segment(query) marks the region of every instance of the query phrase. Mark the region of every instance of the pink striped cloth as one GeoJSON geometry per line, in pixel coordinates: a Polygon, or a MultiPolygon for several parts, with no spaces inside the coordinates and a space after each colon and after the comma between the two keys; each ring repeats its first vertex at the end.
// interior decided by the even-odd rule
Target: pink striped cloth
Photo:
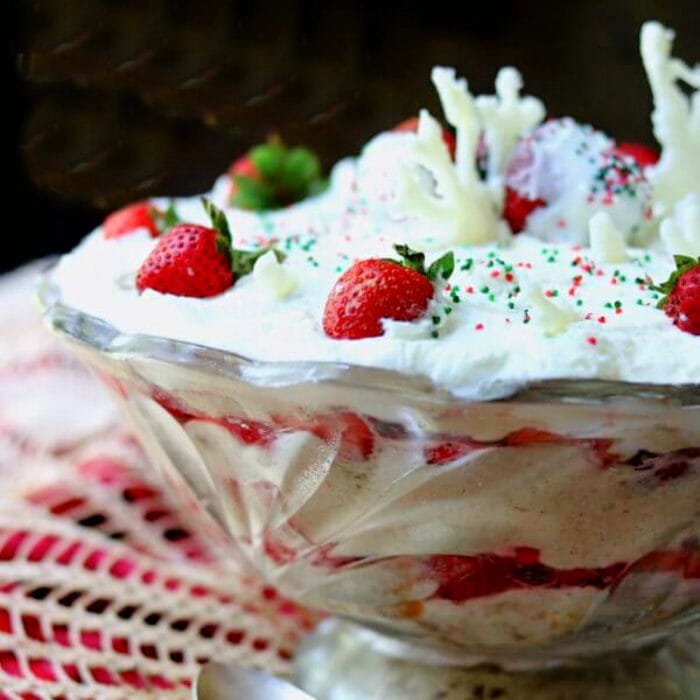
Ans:
{"type": "Polygon", "coordinates": [[[136,442],[98,382],[53,339],[43,327],[33,293],[40,265],[34,265],[0,279],[0,700],[189,698],[191,681],[200,665],[208,660],[235,661],[283,675],[289,673],[292,651],[299,635],[313,627],[317,617],[295,605],[218,553],[219,549],[178,516],[177,505],[166,495],[136,442]]]}

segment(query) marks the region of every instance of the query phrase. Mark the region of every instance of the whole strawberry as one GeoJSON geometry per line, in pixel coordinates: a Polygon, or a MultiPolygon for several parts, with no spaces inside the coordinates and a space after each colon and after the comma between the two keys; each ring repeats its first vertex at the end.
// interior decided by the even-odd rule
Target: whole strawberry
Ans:
{"type": "Polygon", "coordinates": [[[523,231],[526,225],[527,219],[534,210],[546,205],[545,201],[541,199],[530,199],[521,194],[516,190],[506,186],[503,214],[503,218],[508,222],[512,232],[517,233],[523,231]]]}
{"type": "Polygon", "coordinates": [[[106,217],[103,223],[103,235],[105,239],[116,239],[142,228],[148,230],[151,237],[158,237],[163,231],[177,223],[179,219],[172,203],[166,211],[162,211],[147,201],[141,201],[122,207],[106,217]]]}
{"type": "Polygon", "coordinates": [[[144,201],[131,204],[121,208],[107,216],[103,223],[103,235],[105,239],[111,239],[118,238],[140,228],[145,228],[153,238],[161,234],[156,223],[156,210],[149,202],[144,201]]]}
{"type": "Polygon", "coordinates": [[[213,227],[187,223],[175,225],[161,237],[137,273],[136,285],[139,292],[149,289],[172,295],[202,298],[215,296],[224,292],[232,286],[237,278],[251,272],[256,259],[269,250],[265,247],[255,251],[241,251],[232,247],[230,233],[225,215],[207,200],[203,200],[203,204],[213,223],[213,227]]]}
{"type": "Polygon", "coordinates": [[[695,335],[700,335],[700,258],[694,258],[686,256],[675,256],[676,266],[677,268],[666,282],[653,288],[664,293],[665,297],[658,304],[673,321],[680,330],[695,335]]]}
{"type": "Polygon", "coordinates": [[[621,142],[614,148],[614,153],[619,156],[625,156],[633,158],[642,169],[655,164],[659,160],[659,156],[657,152],[646,145],[632,142],[621,142]]]}
{"type": "Polygon", "coordinates": [[[321,165],[316,155],[309,150],[301,147],[289,148],[276,136],[271,136],[265,144],[258,145],[233,163],[229,170],[231,185],[229,200],[231,205],[238,208],[257,211],[273,210],[288,206],[322,192],[327,184],[321,174],[321,165]]]}
{"type": "Polygon", "coordinates": [[[323,327],[327,336],[336,339],[356,339],[381,336],[384,332],[381,320],[415,321],[425,313],[434,294],[433,280],[439,276],[446,281],[455,266],[453,253],[448,253],[432,264],[426,272],[424,268],[424,255],[405,246],[396,245],[395,249],[403,259],[401,262],[387,259],[366,259],[357,262],[339,278],[332,289],[326,302],[323,317],[323,327]]]}

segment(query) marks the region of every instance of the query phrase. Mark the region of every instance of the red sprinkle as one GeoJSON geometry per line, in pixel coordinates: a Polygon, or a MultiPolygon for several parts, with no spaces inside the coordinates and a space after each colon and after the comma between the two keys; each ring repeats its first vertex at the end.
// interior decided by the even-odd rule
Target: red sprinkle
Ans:
{"type": "Polygon", "coordinates": [[[594,336],[590,336],[587,338],[587,342],[591,345],[595,345],[597,344],[597,340],[594,336]]]}
{"type": "Polygon", "coordinates": [[[475,330],[479,331],[484,329],[484,324],[482,323],[477,323],[475,326],[475,330]]]}

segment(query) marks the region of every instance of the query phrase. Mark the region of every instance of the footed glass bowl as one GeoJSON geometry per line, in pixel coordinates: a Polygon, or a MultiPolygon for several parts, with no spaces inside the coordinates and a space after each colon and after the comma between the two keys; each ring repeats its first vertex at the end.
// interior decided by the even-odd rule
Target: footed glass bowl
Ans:
{"type": "MultiPolygon", "coordinates": [[[[700,619],[700,385],[659,386],[597,381],[552,381],[531,385],[504,399],[476,402],[460,401],[420,380],[385,371],[340,365],[253,362],[226,352],[161,338],[124,334],[104,322],[63,306],[47,278],[41,294],[51,326],[69,340],[116,392],[156,463],[180,493],[187,508],[228,537],[237,554],[288,597],[361,626],[357,634],[374,649],[432,664],[467,666],[489,661],[505,668],[539,668],[576,664],[614,651],[636,653],[700,619]]],[[[328,643],[347,644],[348,624],[341,635],[323,631],[328,643]]]]}

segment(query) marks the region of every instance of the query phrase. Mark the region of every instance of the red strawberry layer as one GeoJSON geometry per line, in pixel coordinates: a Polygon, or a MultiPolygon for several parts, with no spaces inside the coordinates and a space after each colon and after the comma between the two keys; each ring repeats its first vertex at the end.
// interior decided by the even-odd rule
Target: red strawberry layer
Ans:
{"type": "Polygon", "coordinates": [[[590,587],[604,589],[614,585],[621,579],[627,566],[625,562],[617,562],[605,567],[589,568],[558,569],[539,562],[539,551],[529,547],[516,548],[514,555],[481,554],[473,556],[453,555],[432,555],[426,562],[430,578],[436,579],[439,585],[432,597],[458,602],[518,589],[590,587]]]}
{"type": "Polygon", "coordinates": [[[575,438],[550,432],[535,428],[525,427],[512,432],[497,440],[489,441],[480,441],[466,437],[457,437],[429,446],[425,451],[426,462],[430,465],[439,465],[451,462],[473,451],[496,447],[518,447],[536,444],[575,444],[589,447],[597,457],[600,464],[604,466],[608,466],[617,462],[620,457],[609,451],[614,441],[606,438],[575,438]]]}
{"type": "Polygon", "coordinates": [[[655,572],[676,573],[687,579],[700,579],[700,549],[675,552],[652,552],[632,565],[624,562],[616,562],[605,567],[560,569],[540,563],[538,549],[520,546],[511,557],[492,554],[481,554],[473,556],[451,555],[433,555],[426,561],[430,576],[437,579],[440,585],[431,597],[458,602],[519,589],[544,588],[556,589],[567,588],[592,587],[601,590],[616,586],[631,571],[649,573],[655,572]]]}

